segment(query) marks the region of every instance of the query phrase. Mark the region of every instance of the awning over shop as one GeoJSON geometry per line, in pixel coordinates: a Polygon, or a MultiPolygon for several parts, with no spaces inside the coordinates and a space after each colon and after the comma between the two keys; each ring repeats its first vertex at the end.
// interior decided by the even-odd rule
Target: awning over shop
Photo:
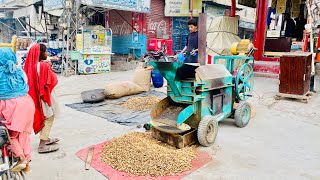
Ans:
{"type": "Polygon", "coordinates": [[[46,31],[44,27],[45,27],[45,23],[43,19],[42,19],[40,23],[38,16],[38,15],[36,11],[35,6],[32,5],[27,7],[18,9],[13,12],[13,18],[17,19],[20,21],[18,22],[22,22],[26,25],[32,27],[32,31],[36,31],[44,33],[46,31]],[[18,19],[21,18],[22,17],[28,17],[30,20],[30,24],[23,21],[24,20],[18,19]]]}
{"type": "Polygon", "coordinates": [[[6,8],[7,9],[16,9],[31,6],[29,5],[34,4],[40,1],[41,0],[0,0],[0,9],[6,8]]]}
{"type": "Polygon", "coordinates": [[[238,0],[238,4],[249,7],[254,8],[256,8],[256,0],[238,0]]]}
{"type": "Polygon", "coordinates": [[[150,0],[81,0],[82,4],[95,7],[101,7],[109,9],[114,9],[126,11],[136,12],[145,13],[149,13],[150,11],[150,0]]]}
{"type": "Polygon", "coordinates": [[[66,0],[43,0],[44,11],[47,12],[53,11],[56,10],[63,9],[65,1],[66,0]]]}
{"type": "MultiPolygon", "coordinates": [[[[108,9],[114,9],[127,11],[145,13],[149,13],[150,11],[150,0],[81,0],[81,4],[94,7],[100,7],[108,9]]],[[[65,0],[44,0],[44,11],[54,13],[58,13],[54,11],[52,10],[56,10],[63,9],[65,2],[65,0]]]]}
{"type": "Polygon", "coordinates": [[[35,10],[34,6],[31,6],[27,7],[18,9],[13,12],[13,18],[17,18],[24,17],[34,16],[35,10]]]}
{"type": "Polygon", "coordinates": [[[51,15],[60,17],[63,13],[63,9],[58,9],[56,10],[52,10],[46,12],[51,15]]]}
{"type": "Polygon", "coordinates": [[[246,21],[240,19],[239,22],[239,27],[246,29],[249,29],[254,30],[255,28],[255,23],[250,22],[246,21]]]}

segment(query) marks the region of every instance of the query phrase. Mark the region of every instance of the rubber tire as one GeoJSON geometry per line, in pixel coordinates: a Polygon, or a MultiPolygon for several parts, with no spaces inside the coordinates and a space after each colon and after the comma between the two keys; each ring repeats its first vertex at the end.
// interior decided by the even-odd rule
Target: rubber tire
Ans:
{"type": "Polygon", "coordinates": [[[214,117],[209,115],[208,116],[204,116],[201,120],[199,124],[197,132],[197,136],[199,143],[203,146],[208,147],[214,144],[218,131],[218,123],[214,117]],[[209,140],[208,137],[208,128],[211,124],[213,128],[213,134],[210,136],[212,136],[209,140]]]}
{"type": "Polygon", "coordinates": [[[240,127],[241,128],[245,127],[249,122],[251,117],[251,108],[249,103],[244,101],[240,101],[240,103],[238,105],[236,110],[235,111],[234,118],[236,126],[240,127]],[[248,119],[244,121],[243,117],[246,110],[248,110],[248,114],[246,118],[248,118],[248,119]]]}
{"type": "MultiPolygon", "coordinates": [[[[25,180],[25,177],[22,171],[21,172],[17,172],[16,174],[11,172],[11,174],[12,178],[10,180],[21,180],[25,180]]],[[[3,174],[2,176],[2,180],[8,180],[10,179],[8,179],[7,174],[3,174]]]]}

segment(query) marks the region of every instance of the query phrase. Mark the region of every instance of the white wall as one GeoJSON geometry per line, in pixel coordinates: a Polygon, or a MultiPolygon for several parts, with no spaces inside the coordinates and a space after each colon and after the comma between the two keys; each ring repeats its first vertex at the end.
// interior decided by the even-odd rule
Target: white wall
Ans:
{"type": "MultiPolygon", "coordinates": [[[[256,15],[256,9],[254,8],[248,7],[241,5],[239,5],[237,0],[236,1],[236,7],[239,8],[244,9],[240,11],[236,13],[236,14],[240,16],[240,20],[244,20],[245,21],[254,23],[254,22],[256,15]]],[[[224,5],[229,6],[231,6],[231,0],[210,0],[213,2],[224,5]]]]}

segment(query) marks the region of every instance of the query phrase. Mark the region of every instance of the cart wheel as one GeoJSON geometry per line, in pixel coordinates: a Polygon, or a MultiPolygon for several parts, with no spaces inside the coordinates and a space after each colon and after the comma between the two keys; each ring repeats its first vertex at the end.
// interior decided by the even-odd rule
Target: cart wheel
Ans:
{"type": "Polygon", "coordinates": [[[254,75],[253,68],[249,63],[248,63],[244,63],[239,69],[235,79],[235,87],[236,95],[238,99],[243,101],[248,99],[248,98],[253,96],[254,75]]]}
{"type": "Polygon", "coordinates": [[[203,117],[200,122],[198,127],[197,136],[199,142],[202,146],[206,146],[207,147],[212,145],[215,141],[218,131],[218,123],[214,117],[209,115],[204,117],[203,117]]]}
{"type": "Polygon", "coordinates": [[[251,115],[251,108],[249,104],[250,103],[244,102],[246,101],[241,101],[238,106],[236,110],[235,109],[235,113],[234,117],[236,126],[240,127],[241,128],[245,127],[249,122],[251,115]]]}

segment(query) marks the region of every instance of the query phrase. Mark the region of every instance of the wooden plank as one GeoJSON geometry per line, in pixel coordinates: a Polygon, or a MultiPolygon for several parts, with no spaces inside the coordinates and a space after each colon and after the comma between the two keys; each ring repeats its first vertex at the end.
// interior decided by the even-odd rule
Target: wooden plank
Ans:
{"type": "Polygon", "coordinates": [[[306,76],[306,80],[304,86],[304,92],[306,92],[310,91],[310,85],[311,77],[312,59],[312,55],[310,55],[307,57],[306,64],[306,73],[305,71],[306,76]]]}
{"type": "Polygon", "coordinates": [[[94,151],[94,147],[91,147],[88,152],[88,153],[85,165],[85,169],[88,170],[90,169],[91,163],[93,156],[94,151]]]}
{"type": "Polygon", "coordinates": [[[278,56],[276,57],[281,56],[286,52],[264,52],[264,55],[267,56],[278,56]]]}
{"type": "Polygon", "coordinates": [[[279,82],[280,80],[279,85],[279,92],[282,93],[288,93],[288,81],[287,83],[288,77],[288,68],[286,68],[287,64],[286,58],[285,57],[281,57],[280,60],[280,69],[279,82]]]}
{"type": "Polygon", "coordinates": [[[206,38],[207,34],[206,30],[207,20],[207,14],[205,13],[201,13],[199,14],[198,29],[198,63],[200,63],[200,65],[205,65],[206,63],[206,38]]]}
{"type": "Polygon", "coordinates": [[[309,100],[313,94],[310,92],[305,93],[307,94],[301,95],[288,94],[282,93],[277,93],[275,97],[276,100],[280,100],[282,98],[289,98],[293,99],[304,100],[307,104],[309,100]]]}
{"type": "Polygon", "coordinates": [[[152,131],[152,136],[158,140],[159,140],[172,146],[174,146],[178,148],[182,148],[193,144],[197,141],[197,134],[195,129],[193,129],[186,133],[182,134],[172,134],[163,132],[158,130],[154,128],[152,128],[151,133],[152,131]]]}

